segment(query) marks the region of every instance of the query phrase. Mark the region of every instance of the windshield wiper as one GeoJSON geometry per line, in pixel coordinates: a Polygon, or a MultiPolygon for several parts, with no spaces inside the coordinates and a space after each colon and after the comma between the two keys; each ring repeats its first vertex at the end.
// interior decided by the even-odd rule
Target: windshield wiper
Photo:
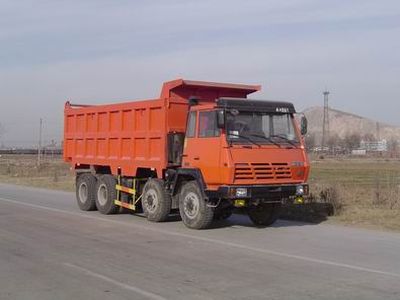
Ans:
{"type": "Polygon", "coordinates": [[[281,145],[278,143],[274,141],[272,141],[274,140],[270,138],[272,137],[263,136],[265,135],[253,134],[248,134],[251,136],[262,138],[270,142],[275,145],[280,147],[281,149],[281,145]]]}
{"type": "MultiPolygon", "coordinates": [[[[261,147],[261,145],[255,142],[255,141],[248,137],[243,135],[238,134],[228,133],[228,136],[235,136],[241,138],[243,138],[249,141],[253,144],[258,145],[256,146],[261,147]]],[[[232,140],[229,141],[232,142],[232,140]]]]}
{"type": "Polygon", "coordinates": [[[298,146],[295,142],[289,139],[285,136],[281,134],[277,134],[279,135],[272,135],[271,138],[277,137],[282,139],[284,140],[290,144],[296,147],[298,146]]]}

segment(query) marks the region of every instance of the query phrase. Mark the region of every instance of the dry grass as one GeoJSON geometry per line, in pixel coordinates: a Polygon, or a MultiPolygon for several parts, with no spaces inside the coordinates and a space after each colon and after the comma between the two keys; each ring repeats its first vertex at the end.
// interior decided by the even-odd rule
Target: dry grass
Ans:
{"type": "Polygon", "coordinates": [[[333,207],[334,216],[330,217],[330,221],[336,221],[347,224],[355,224],[370,227],[390,229],[400,231],[400,161],[396,160],[349,159],[341,160],[332,160],[321,160],[312,162],[312,170],[310,178],[311,202],[321,202],[330,203],[333,207]]]}
{"type": "Polygon", "coordinates": [[[40,166],[37,166],[36,157],[31,155],[3,155],[0,158],[0,182],[45,188],[69,191],[74,191],[74,179],[73,175],[70,171],[69,165],[65,164],[60,157],[51,157],[45,158],[40,166]]]}

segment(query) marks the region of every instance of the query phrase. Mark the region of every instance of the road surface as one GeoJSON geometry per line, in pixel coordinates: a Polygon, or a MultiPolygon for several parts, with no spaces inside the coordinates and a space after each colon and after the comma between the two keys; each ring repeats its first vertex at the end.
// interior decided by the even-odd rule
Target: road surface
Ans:
{"type": "Polygon", "coordinates": [[[386,299],[400,299],[400,234],[350,228],[325,224],[314,225],[279,220],[275,226],[263,229],[254,228],[245,216],[236,215],[210,230],[198,231],[187,229],[180,221],[174,220],[164,223],[150,223],[144,217],[127,214],[105,216],[95,212],[82,212],[76,206],[74,194],[70,193],[0,184],[0,299],[211,299],[386,299]]]}

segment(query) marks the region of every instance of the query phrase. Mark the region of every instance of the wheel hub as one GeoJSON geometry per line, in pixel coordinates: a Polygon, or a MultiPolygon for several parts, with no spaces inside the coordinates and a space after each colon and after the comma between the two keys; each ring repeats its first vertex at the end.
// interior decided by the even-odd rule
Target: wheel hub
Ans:
{"type": "Polygon", "coordinates": [[[144,204],[149,212],[155,212],[156,208],[157,210],[158,200],[157,193],[153,190],[148,190],[146,194],[146,198],[145,199],[144,204]]]}
{"type": "Polygon", "coordinates": [[[84,182],[80,184],[79,189],[79,198],[80,202],[85,203],[87,201],[88,197],[88,189],[86,183],[84,183],[84,182]]]}
{"type": "Polygon", "coordinates": [[[97,198],[100,205],[102,206],[106,205],[108,196],[108,193],[107,188],[105,184],[101,184],[99,187],[97,195],[97,198]]]}
{"type": "Polygon", "coordinates": [[[194,193],[191,192],[186,195],[183,202],[184,210],[185,214],[188,218],[193,219],[198,215],[200,203],[198,196],[194,193]]]}

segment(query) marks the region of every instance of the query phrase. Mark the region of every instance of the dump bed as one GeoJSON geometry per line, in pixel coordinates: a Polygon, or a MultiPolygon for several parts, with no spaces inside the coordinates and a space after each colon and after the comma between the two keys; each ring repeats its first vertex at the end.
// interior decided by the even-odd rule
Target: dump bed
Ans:
{"type": "Polygon", "coordinates": [[[75,165],[90,165],[109,166],[113,174],[117,174],[119,168],[123,176],[135,176],[137,168],[153,168],[159,172],[167,166],[166,149],[167,132],[184,132],[188,105],[185,101],[166,99],[130,102],[117,104],[80,107],[74,106],[67,102],[65,108],[64,159],[75,165]]]}

